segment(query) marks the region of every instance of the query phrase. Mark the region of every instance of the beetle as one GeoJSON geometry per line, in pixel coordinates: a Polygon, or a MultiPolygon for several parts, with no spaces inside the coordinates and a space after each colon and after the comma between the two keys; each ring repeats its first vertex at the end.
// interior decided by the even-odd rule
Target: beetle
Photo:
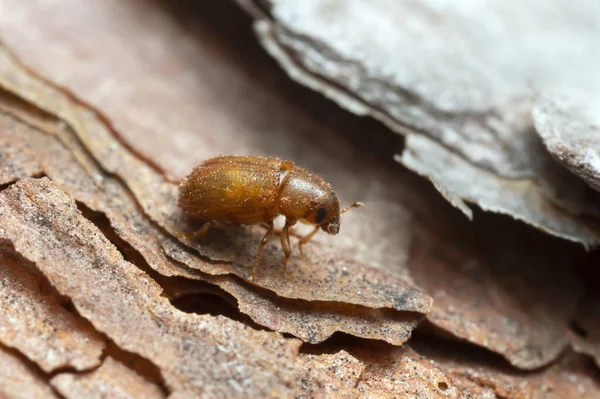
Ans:
{"type": "Polygon", "coordinates": [[[340,227],[340,215],[351,209],[363,206],[362,202],[356,202],[340,211],[339,201],[330,185],[317,175],[295,165],[293,161],[272,157],[242,156],[219,156],[204,161],[182,180],[179,186],[179,206],[185,215],[205,222],[197,235],[204,235],[209,228],[222,224],[247,225],[265,223],[268,227],[260,243],[250,278],[254,279],[257,265],[260,264],[264,248],[271,239],[274,232],[274,219],[280,215],[285,216],[285,224],[280,234],[280,239],[284,255],[282,262],[285,274],[286,266],[292,252],[289,237],[289,228],[299,221],[316,227],[299,241],[299,249],[302,254],[302,248],[320,229],[332,235],[338,234],[340,227]]]}

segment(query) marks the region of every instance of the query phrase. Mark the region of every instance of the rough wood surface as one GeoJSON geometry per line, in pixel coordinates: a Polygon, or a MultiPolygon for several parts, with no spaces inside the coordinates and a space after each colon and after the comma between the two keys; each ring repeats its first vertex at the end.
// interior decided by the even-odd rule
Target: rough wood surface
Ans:
{"type": "MultiPolygon", "coordinates": [[[[492,0],[484,9],[475,2],[442,7],[442,3],[315,1],[162,2],[149,0],[80,2],[2,0],[0,4],[0,364],[0,397],[284,397],[479,398],[596,397],[600,395],[597,333],[595,253],[588,253],[572,240],[590,246],[598,242],[598,195],[592,159],[596,121],[591,97],[548,89],[563,70],[571,71],[562,83],[594,92],[600,85],[590,76],[598,61],[589,56],[598,24],[591,23],[598,4],[583,0],[576,8],[557,0],[553,9],[535,1],[515,11],[492,0]],[[306,258],[295,253],[289,263],[290,280],[283,277],[278,239],[268,245],[256,280],[248,280],[263,226],[213,230],[202,240],[188,236],[199,226],[177,209],[177,182],[200,161],[217,154],[237,154],[287,157],[331,182],[343,205],[360,199],[367,206],[344,216],[339,236],[320,234],[305,247],[306,258]],[[294,79],[330,97],[305,90],[294,79]],[[578,54],[588,62],[571,63],[578,54]],[[556,37],[540,26],[553,26],[556,37]],[[511,214],[511,219],[484,210],[511,214]]],[[[307,229],[300,225],[292,242],[307,229]]]]}

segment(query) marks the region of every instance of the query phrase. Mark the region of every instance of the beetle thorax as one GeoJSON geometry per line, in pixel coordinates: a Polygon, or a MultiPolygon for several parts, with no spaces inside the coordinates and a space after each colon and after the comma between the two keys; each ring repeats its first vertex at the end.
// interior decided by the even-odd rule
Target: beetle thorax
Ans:
{"type": "Polygon", "coordinates": [[[282,180],[279,192],[278,203],[277,202],[279,213],[291,219],[306,219],[317,212],[320,206],[332,192],[331,186],[318,176],[303,169],[297,167],[287,172],[287,174],[282,180]]]}

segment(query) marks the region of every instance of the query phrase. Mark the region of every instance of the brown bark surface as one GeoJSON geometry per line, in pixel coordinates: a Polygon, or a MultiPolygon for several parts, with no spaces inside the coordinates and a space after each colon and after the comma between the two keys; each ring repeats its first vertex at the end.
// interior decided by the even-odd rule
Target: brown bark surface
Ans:
{"type": "MultiPolygon", "coordinates": [[[[179,2],[101,0],[94,2],[1,0],[0,5],[0,370],[0,397],[281,398],[547,398],[596,397],[600,396],[598,316],[594,266],[598,256],[583,249],[599,242],[597,117],[592,96],[576,91],[553,91],[552,83],[565,73],[564,85],[579,88],[588,76],[587,92],[600,92],[593,76],[600,66],[590,52],[599,33],[590,15],[600,15],[597,3],[582,0],[578,11],[557,0],[553,9],[534,2],[520,9],[520,19],[497,0],[483,9],[458,5],[445,9],[433,0],[422,2],[283,1],[179,2]],[[278,239],[267,245],[256,279],[248,279],[264,226],[255,225],[211,230],[203,240],[189,236],[199,225],[183,215],[177,204],[178,182],[201,160],[221,154],[270,155],[293,160],[331,183],[343,205],[362,200],[367,206],[344,215],[339,236],[320,233],[305,248],[306,258],[294,251],[284,278],[278,239]],[[567,59],[581,55],[580,71],[567,59]]],[[[292,245],[311,228],[298,226],[292,245]]]]}

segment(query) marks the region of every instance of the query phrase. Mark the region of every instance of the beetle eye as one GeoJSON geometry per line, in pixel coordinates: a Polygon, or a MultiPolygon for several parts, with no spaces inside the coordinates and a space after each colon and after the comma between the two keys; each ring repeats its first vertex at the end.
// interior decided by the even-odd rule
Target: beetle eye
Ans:
{"type": "Polygon", "coordinates": [[[321,207],[319,209],[315,218],[315,222],[318,224],[319,224],[325,219],[327,212],[325,208],[321,207]]]}

